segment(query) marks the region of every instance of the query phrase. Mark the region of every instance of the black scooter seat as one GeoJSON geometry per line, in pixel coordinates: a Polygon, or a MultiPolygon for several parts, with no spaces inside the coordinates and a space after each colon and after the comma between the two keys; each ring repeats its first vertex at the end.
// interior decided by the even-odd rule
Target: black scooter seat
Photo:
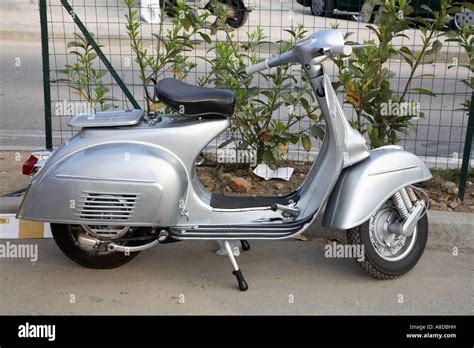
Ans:
{"type": "Polygon", "coordinates": [[[160,80],[156,85],[155,89],[157,97],[164,103],[180,114],[192,116],[211,116],[215,115],[229,117],[233,116],[235,101],[235,94],[231,91],[223,89],[200,87],[188,84],[179,80],[169,78],[160,80]]]}

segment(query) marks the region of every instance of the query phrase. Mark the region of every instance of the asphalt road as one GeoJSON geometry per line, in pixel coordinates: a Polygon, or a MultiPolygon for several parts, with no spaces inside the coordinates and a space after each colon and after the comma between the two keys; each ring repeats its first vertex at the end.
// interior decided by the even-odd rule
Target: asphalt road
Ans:
{"type": "Polygon", "coordinates": [[[26,243],[38,243],[38,261],[34,264],[25,259],[0,259],[0,314],[348,314],[376,314],[389,315],[412,314],[474,314],[473,281],[474,253],[461,251],[457,257],[447,251],[427,249],[417,266],[407,274],[395,280],[383,281],[372,279],[351,259],[325,258],[324,253],[325,239],[316,239],[311,241],[291,241],[251,242],[251,250],[238,257],[238,261],[249,285],[249,290],[244,293],[238,291],[228,258],[215,256],[215,242],[185,242],[160,246],[142,253],[129,264],[113,270],[93,270],[80,267],[65,257],[51,240],[15,241],[26,243]]]}
{"type": "MultiPolygon", "coordinates": [[[[21,40],[13,41],[5,40],[0,42],[1,51],[0,66],[1,80],[0,91],[1,101],[0,124],[0,146],[44,146],[44,127],[41,58],[41,48],[39,42],[21,40]]],[[[435,73],[436,80],[429,78],[416,83],[417,87],[429,88],[439,93],[436,98],[413,95],[413,99],[419,99],[421,110],[425,112],[427,118],[417,121],[418,132],[402,136],[402,145],[421,156],[461,157],[464,135],[467,118],[462,112],[453,111],[464,99],[463,88],[459,82],[459,72],[455,69],[447,69],[447,64],[437,63],[433,65],[423,66],[419,73],[435,73]]],[[[110,50],[113,55],[112,63],[121,68],[120,72],[132,89],[133,93],[139,96],[142,88],[134,85],[136,79],[130,69],[124,68],[122,62],[115,53],[122,52],[123,47],[113,45],[110,50]]],[[[67,125],[67,117],[53,117],[53,143],[58,144],[72,132],[67,125]]],[[[59,88],[52,86],[52,100],[61,100],[70,98],[71,94],[65,87],[59,88]]],[[[391,67],[402,79],[408,76],[408,69],[396,62],[392,62],[391,67]]],[[[61,68],[66,62],[63,55],[52,60],[53,67],[61,68]]],[[[334,70],[331,63],[326,63],[328,72],[332,75],[334,70]]],[[[205,70],[202,61],[197,60],[199,71],[205,70]]],[[[352,110],[346,107],[346,114],[350,117],[352,110]]],[[[118,88],[113,88],[115,95],[121,94],[118,88]]],[[[282,110],[279,117],[285,117],[286,110],[282,110]]],[[[53,115],[55,111],[55,105],[53,105],[53,115]]]]}

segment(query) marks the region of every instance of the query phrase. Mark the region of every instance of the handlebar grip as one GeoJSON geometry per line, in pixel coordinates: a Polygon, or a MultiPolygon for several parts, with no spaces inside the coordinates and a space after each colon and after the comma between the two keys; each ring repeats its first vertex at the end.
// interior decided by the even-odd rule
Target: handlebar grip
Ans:
{"type": "Polygon", "coordinates": [[[250,75],[258,72],[264,70],[269,69],[268,62],[268,60],[265,60],[265,61],[252,65],[246,68],[246,73],[250,75]]]}
{"type": "Polygon", "coordinates": [[[331,54],[334,55],[343,55],[347,56],[352,54],[352,47],[348,45],[340,45],[336,46],[332,46],[330,50],[331,54]]]}

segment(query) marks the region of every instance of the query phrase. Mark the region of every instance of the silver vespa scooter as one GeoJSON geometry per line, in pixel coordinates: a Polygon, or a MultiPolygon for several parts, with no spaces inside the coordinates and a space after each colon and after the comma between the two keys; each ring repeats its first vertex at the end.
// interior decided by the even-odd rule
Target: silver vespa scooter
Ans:
{"type": "Polygon", "coordinates": [[[426,213],[428,200],[423,191],[411,185],[431,179],[431,172],[418,157],[397,146],[387,146],[369,151],[364,138],[349,125],[321,63],[330,56],[351,54],[353,48],[345,45],[342,33],[331,29],[317,32],[297,43],[292,50],[249,67],[246,73],[251,74],[283,64],[300,63],[310,81],[326,121],[326,132],[319,155],[300,188],[285,197],[233,197],[207,192],[196,175],[196,161],[203,148],[220,133],[230,127],[235,100],[234,94],[227,90],[196,87],[171,79],[161,80],[156,86],[156,93],[160,100],[180,113],[155,117],[144,116],[141,110],[98,113],[94,115],[77,115],[69,123],[82,129],[51,154],[40,171],[34,176],[17,215],[21,219],[50,222],[54,238],[61,250],[70,258],[83,266],[95,268],[110,268],[122,265],[142,251],[158,244],[184,240],[223,240],[241,291],[248,288],[229,245],[229,240],[282,239],[296,236],[310,226],[326,203],[323,225],[331,228],[347,230],[349,243],[363,245],[365,252],[364,259],[357,262],[376,278],[393,278],[410,270],[420,258],[426,245],[428,229],[426,213]]]}

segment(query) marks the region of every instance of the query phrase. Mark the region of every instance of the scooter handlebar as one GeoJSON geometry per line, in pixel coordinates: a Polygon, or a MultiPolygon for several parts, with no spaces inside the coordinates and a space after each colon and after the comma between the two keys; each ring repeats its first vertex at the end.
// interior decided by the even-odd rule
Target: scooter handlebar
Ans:
{"type": "Polygon", "coordinates": [[[268,59],[267,59],[262,62],[249,66],[246,69],[246,73],[249,75],[265,70],[270,68],[268,65],[268,59]]]}
{"type": "Polygon", "coordinates": [[[250,75],[261,71],[275,67],[281,65],[297,61],[295,55],[294,50],[289,50],[291,51],[286,52],[265,60],[265,61],[252,65],[246,68],[246,73],[250,75]]]}
{"type": "Polygon", "coordinates": [[[352,54],[352,47],[348,45],[339,45],[335,46],[332,46],[329,51],[330,51],[331,55],[343,55],[347,56],[352,54]]]}
{"type": "MultiPolygon", "coordinates": [[[[245,72],[249,75],[284,64],[298,62],[298,60],[294,50],[289,51],[265,60],[261,62],[247,67],[245,72]]],[[[331,55],[342,55],[349,56],[352,52],[352,47],[348,45],[338,45],[336,46],[332,46],[327,52],[331,55]]]]}

